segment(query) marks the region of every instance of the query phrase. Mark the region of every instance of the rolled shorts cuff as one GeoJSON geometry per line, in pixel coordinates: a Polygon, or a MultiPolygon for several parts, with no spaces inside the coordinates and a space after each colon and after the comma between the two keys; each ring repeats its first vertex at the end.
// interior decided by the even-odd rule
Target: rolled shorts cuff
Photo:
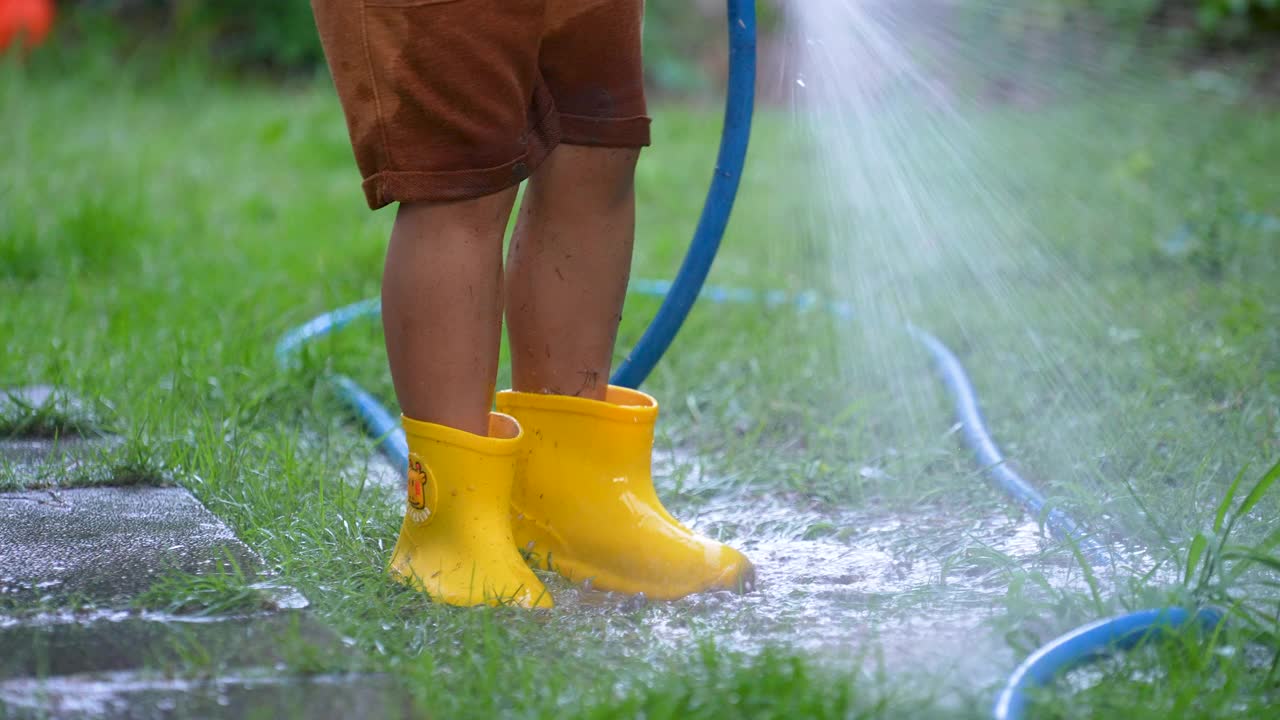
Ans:
{"type": "Polygon", "coordinates": [[[439,171],[384,170],[364,179],[362,185],[369,208],[376,210],[395,202],[443,202],[465,200],[491,195],[516,185],[525,179],[545,157],[545,152],[537,155],[531,154],[497,167],[474,170],[439,171]]]}
{"type": "Polygon", "coordinates": [[[362,185],[369,207],[375,211],[393,202],[445,202],[472,199],[497,193],[514,186],[527,179],[561,140],[561,128],[553,112],[546,112],[526,135],[527,148],[522,155],[502,165],[486,168],[443,171],[417,170],[382,170],[365,178],[362,185]]]}
{"type": "Polygon", "coordinates": [[[445,202],[472,199],[497,193],[516,185],[528,178],[558,143],[579,146],[632,148],[647,147],[651,144],[650,117],[644,116],[625,118],[601,118],[571,115],[544,118],[530,135],[528,151],[522,156],[502,165],[483,169],[444,171],[382,170],[364,179],[362,185],[369,208],[376,210],[394,202],[445,202]]]}
{"type": "Polygon", "coordinates": [[[651,143],[650,118],[646,116],[638,116],[626,118],[605,118],[561,113],[559,117],[560,135],[560,142],[567,145],[627,148],[648,147],[651,143]]]}

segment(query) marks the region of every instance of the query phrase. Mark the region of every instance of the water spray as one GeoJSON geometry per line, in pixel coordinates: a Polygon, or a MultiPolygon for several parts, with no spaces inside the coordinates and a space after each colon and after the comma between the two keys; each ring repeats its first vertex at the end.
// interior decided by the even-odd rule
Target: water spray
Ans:
{"type": "MultiPolygon", "coordinates": [[[[840,320],[855,320],[855,309],[847,302],[822,302],[815,293],[758,292],[739,288],[703,287],[720,246],[733,208],[745,164],[754,110],[756,75],[756,17],[754,0],[727,0],[729,71],[724,123],[716,167],[690,248],[674,280],[635,280],[627,294],[663,298],[654,319],[610,381],[634,389],[641,385],[670,347],[696,301],[792,307],[802,311],[819,306],[840,320]]],[[[1030,691],[1050,684],[1060,673],[1157,639],[1176,629],[1194,625],[1208,630],[1221,624],[1221,613],[1205,609],[1162,608],[1146,610],[1095,622],[1065,634],[1030,655],[1007,680],[993,709],[994,720],[1019,720],[1025,716],[1030,691]]],[[[1110,551],[1062,509],[1052,507],[1038,490],[1011,466],[986,427],[976,392],[960,360],[941,340],[922,329],[911,325],[905,330],[926,349],[955,404],[955,416],[966,444],[992,483],[1045,525],[1059,540],[1076,545],[1084,561],[1092,565],[1110,562],[1110,551]]],[[[338,396],[354,412],[385,457],[402,470],[407,466],[408,448],[398,418],[350,377],[336,374],[327,377],[338,396]]],[[[283,369],[295,368],[302,348],[359,320],[379,317],[382,305],[375,298],[324,313],[287,332],[276,345],[276,357],[283,369]]]]}

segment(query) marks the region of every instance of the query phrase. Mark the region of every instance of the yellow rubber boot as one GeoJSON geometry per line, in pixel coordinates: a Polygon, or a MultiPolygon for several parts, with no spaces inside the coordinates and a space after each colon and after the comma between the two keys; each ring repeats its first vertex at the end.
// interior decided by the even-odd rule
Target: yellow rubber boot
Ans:
{"type": "Polygon", "coordinates": [[[510,523],[510,495],[522,439],[520,425],[510,416],[494,413],[490,417],[488,438],[447,427],[401,417],[409,448],[408,507],[388,571],[399,580],[427,593],[435,601],[458,606],[513,604],[528,608],[548,608],[554,605],[546,589],[527,566],[515,546],[510,523]]]}
{"type": "Polygon", "coordinates": [[[754,585],[754,569],[743,553],[690,531],[667,512],[656,495],[651,474],[653,437],[658,408],[655,399],[641,392],[610,386],[605,402],[572,397],[507,391],[497,394],[497,408],[517,418],[526,432],[524,463],[518,472],[512,496],[512,522],[515,541],[537,566],[555,570],[575,583],[590,580],[594,588],[631,594],[642,593],[653,599],[675,599],[697,592],[719,589],[745,591],[754,585]]]}

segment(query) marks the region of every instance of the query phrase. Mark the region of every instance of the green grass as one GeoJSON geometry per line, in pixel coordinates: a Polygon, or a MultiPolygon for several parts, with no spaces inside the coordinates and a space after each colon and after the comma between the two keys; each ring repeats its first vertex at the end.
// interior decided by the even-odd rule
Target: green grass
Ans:
{"type": "MultiPolygon", "coordinates": [[[[288,328],[324,310],[375,295],[391,214],[365,210],[337,102],[327,87],[236,85],[184,66],[167,73],[139,60],[119,67],[62,61],[0,70],[0,103],[14,151],[0,159],[0,317],[0,386],[54,383],[108,406],[127,443],[126,464],[171,473],[310,599],[317,615],[355,645],[359,669],[390,672],[412,691],[423,712],[442,717],[981,717],[992,687],[940,690],[947,678],[869,671],[874,649],[814,652],[773,640],[747,653],[732,640],[756,615],[724,616],[695,604],[611,605],[537,616],[506,609],[466,611],[442,608],[388,580],[383,570],[399,521],[391,502],[345,477],[369,452],[321,379],[330,370],[348,371],[385,399],[392,397],[376,324],[355,327],[307,352],[299,370],[281,373],[271,357],[275,340],[288,328]],[[657,641],[651,626],[664,622],[688,629],[686,638],[657,641]]],[[[1041,249],[1063,263],[1008,270],[1018,308],[983,318],[984,298],[929,298],[929,326],[954,343],[974,374],[998,437],[1049,492],[1115,537],[1136,538],[1169,567],[1182,561],[1242,466],[1267,467],[1280,453],[1280,236],[1242,222],[1241,212],[1280,214],[1280,142],[1274,108],[1232,104],[1171,81],[1115,108],[1110,102],[984,114],[980,129],[1021,163],[1012,174],[1041,249]],[[1025,331],[996,322],[1013,314],[1038,331],[1047,353],[1007,354],[1025,331]],[[1104,399],[1074,429],[1061,423],[1085,403],[1082,386],[1104,399]],[[1081,286],[1093,295],[1082,320],[1065,314],[1081,286]],[[1073,288],[1045,280],[1057,270],[1084,281],[1073,288]],[[1167,247],[1185,225],[1193,240],[1167,247]]],[[[836,511],[852,505],[868,512],[1017,513],[987,487],[949,429],[949,411],[917,349],[892,358],[869,357],[875,347],[818,312],[701,306],[647,387],[664,403],[659,444],[701,457],[702,469],[681,467],[664,487],[678,513],[694,516],[718,498],[818,508],[804,536],[850,539],[836,511]],[[906,399],[873,371],[878,362],[919,385],[906,399]]],[[[784,113],[764,112],[754,138],[752,162],[713,282],[758,288],[845,290],[825,269],[835,254],[808,219],[821,181],[794,157],[784,113]]],[[[1009,587],[992,625],[1019,654],[1071,625],[1117,609],[1191,597],[1163,574],[1064,591],[1062,550],[1027,566],[966,538],[936,538],[919,530],[948,566],[1009,587]]],[[[1248,649],[1259,637],[1242,631],[1209,648],[1188,640],[1117,664],[1091,689],[1051,696],[1045,706],[1065,717],[1129,713],[1156,697],[1176,708],[1189,683],[1226,678],[1194,693],[1214,717],[1247,717],[1275,683],[1248,649]],[[1162,684],[1134,684],[1131,676],[1165,667],[1162,684]]],[[[640,222],[636,276],[669,277],[679,263],[712,169],[718,113],[663,106],[639,174],[640,222]]],[[[153,605],[199,611],[242,600],[236,582],[212,580],[195,588],[178,583],[155,590],[153,605]]],[[[848,608],[850,626],[928,610],[941,588],[907,598],[872,598],[848,608]]],[[[1270,495],[1237,523],[1241,544],[1263,548],[1279,507],[1270,495]]],[[[632,298],[623,319],[621,347],[635,343],[657,304],[651,298],[632,298]]],[[[1265,605],[1273,575],[1247,590],[1265,605]]]]}
{"type": "Polygon", "coordinates": [[[173,573],[162,576],[145,591],[134,599],[134,607],[143,610],[152,610],[178,615],[230,615],[245,614],[275,609],[275,605],[262,589],[253,587],[240,568],[233,561],[228,561],[214,571],[197,575],[185,573],[173,573]]]}
{"type": "Polygon", "coordinates": [[[21,393],[12,391],[0,391],[0,439],[16,438],[49,440],[64,437],[94,436],[103,432],[102,423],[93,417],[91,412],[79,407],[57,393],[52,393],[39,404],[21,393]]]}

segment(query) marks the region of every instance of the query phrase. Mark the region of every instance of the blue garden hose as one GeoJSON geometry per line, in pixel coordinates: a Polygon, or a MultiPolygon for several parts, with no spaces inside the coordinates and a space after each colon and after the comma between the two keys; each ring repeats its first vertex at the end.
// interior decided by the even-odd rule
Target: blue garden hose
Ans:
{"type": "Polygon", "coordinates": [[[656,316],[630,355],[615,372],[611,380],[613,384],[633,388],[639,387],[668,349],[696,301],[717,253],[733,208],[745,162],[752,124],[756,79],[756,21],[754,0],[728,0],[729,73],[723,131],[716,167],[699,222],[689,250],[676,278],[656,316]]]}
{"type": "MultiPolygon", "coordinates": [[[[854,310],[847,302],[822,303],[815,293],[758,292],[735,288],[703,287],[726,229],[743,172],[752,123],[756,75],[756,21],[754,0],[727,0],[730,67],[723,133],[716,168],[690,249],[674,281],[635,280],[627,292],[664,298],[657,315],[610,382],[635,389],[642,384],[670,346],[697,299],[717,303],[762,303],[768,306],[790,305],[801,311],[821,307],[839,319],[853,319],[854,310]]],[[[1102,656],[1108,651],[1128,649],[1191,622],[1206,627],[1216,626],[1221,616],[1205,609],[1193,614],[1178,608],[1145,611],[1093,623],[1065,635],[1030,656],[1009,679],[993,711],[996,720],[1021,720],[1027,704],[1027,690],[1049,683],[1062,672],[1102,656]]],[[[907,331],[929,351],[941,378],[954,400],[956,418],[963,430],[963,438],[995,485],[1043,522],[1058,537],[1077,544],[1088,563],[1102,562],[1108,557],[1106,549],[1086,534],[1082,526],[1060,509],[1050,508],[1042,494],[1010,467],[986,427],[972,383],[954,353],[936,337],[914,326],[907,331]]],[[[348,376],[334,375],[330,379],[337,393],[356,414],[383,454],[401,469],[407,467],[408,447],[398,418],[348,376]]],[[[325,313],[286,333],[277,344],[276,357],[283,368],[296,367],[298,353],[309,342],[334,332],[359,319],[379,316],[380,304],[375,298],[325,313]]]]}
{"type": "Polygon", "coordinates": [[[1062,673],[1108,656],[1112,652],[1131,649],[1194,625],[1207,633],[1218,627],[1223,619],[1221,613],[1211,609],[1202,609],[1194,612],[1174,607],[1145,610],[1094,622],[1071,631],[1033,653],[1012,674],[997,699],[993,713],[994,720],[1017,720],[1024,717],[1029,700],[1028,691],[1049,684],[1062,673]]]}
{"type": "Polygon", "coordinates": [[[951,393],[955,406],[955,415],[961,427],[965,441],[997,486],[1027,509],[1033,516],[1042,517],[1045,524],[1060,539],[1077,544],[1085,558],[1091,563],[1104,563],[1109,557],[1109,551],[1088,534],[1076,521],[1060,509],[1050,507],[1043,495],[1011,467],[989,432],[979,406],[976,393],[963,366],[950,349],[936,337],[914,326],[908,326],[908,332],[930,352],[943,382],[951,393]]]}

